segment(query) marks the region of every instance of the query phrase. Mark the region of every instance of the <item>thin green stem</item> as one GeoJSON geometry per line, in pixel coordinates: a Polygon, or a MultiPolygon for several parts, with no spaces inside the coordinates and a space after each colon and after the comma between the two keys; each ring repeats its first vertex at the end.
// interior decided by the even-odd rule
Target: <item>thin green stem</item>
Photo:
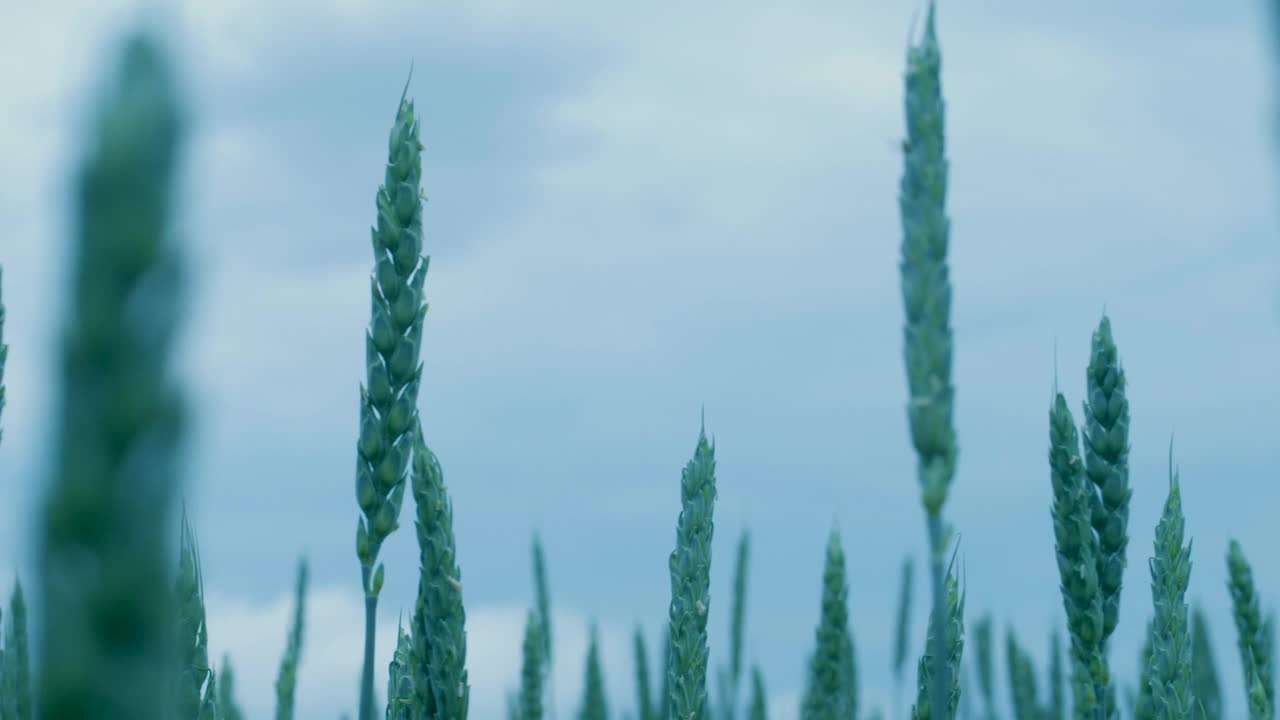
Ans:
{"type": "Polygon", "coordinates": [[[365,590],[365,621],[364,654],[361,681],[359,720],[374,720],[374,665],[377,595],[370,592],[371,575],[369,566],[362,566],[362,583],[365,590]]]}
{"type": "Polygon", "coordinates": [[[947,660],[947,644],[945,628],[951,627],[946,614],[946,590],[944,559],[945,549],[945,531],[940,510],[928,515],[928,535],[931,549],[930,566],[933,599],[932,615],[934,627],[938,629],[930,640],[932,647],[932,683],[929,689],[931,720],[950,720],[949,706],[950,670],[947,660]]]}

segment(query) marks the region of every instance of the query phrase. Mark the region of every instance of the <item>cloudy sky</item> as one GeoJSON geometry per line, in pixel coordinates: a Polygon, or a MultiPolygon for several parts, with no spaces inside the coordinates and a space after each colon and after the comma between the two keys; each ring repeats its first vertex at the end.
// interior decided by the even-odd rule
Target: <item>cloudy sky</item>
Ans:
{"type": "MultiPolygon", "coordinates": [[[[613,712],[633,711],[629,635],[638,622],[657,646],[670,590],[665,560],[673,545],[680,469],[693,451],[701,407],[717,441],[718,483],[711,630],[712,666],[725,661],[730,558],[744,528],[753,536],[746,653],[765,671],[775,717],[794,718],[815,627],[825,535],[838,525],[847,549],[864,707],[894,708],[889,658],[898,564],[925,544],[905,420],[897,262],[903,55],[919,2],[771,3],[399,2],[156,2],[190,113],[181,227],[194,277],[180,357],[195,415],[185,477],[203,552],[213,652],[232,654],[245,708],[266,717],[286,628],[295,559],[305,553],[314,571],[298,706],[301,720],[331,719],[354,705],[361,630],[352,471],[370,263],[368,235],[396,102],[407,77],[423,123],[426,245],[432,257],[420,412],[451,489],[467,607],[473,718],[499,719],[517,676],[521,623],[532,598],[528,546],[535,529],[545,537],[556,615],[555,704],[561,717],[576,710],[589,622],[600,624],[613,712]]],[[[1229,713],[1244,710],[1222,558],[1232,536],[1258,559],[1276,543],[1280,254],[1272,56],[1259,3],[1077,2],[1062,7],[1009,0],[940,4],[939,17],[948,108],[960,465],[948,514],[961,533],[971,619],[986,611],[1018,631],[1043,664],[1049,631],[1063,624],[1048,518],[1047,413],[1055,371],[1074,408],[1081,404],[1089,337],[1104,309],[1111,317],[1131,386],[1134,499],[1130,564],[1112,664],[1128,685],[1150,603],[1146,565],[1174,442],[1194,544],[1191,598],[1210,612],[1229,713]]],[[[15,571],[32,577],[32,536],[48,462],[55,339],[63,306],[69,179],[83,142],[86,112],[141,4],[118,0],[8,8],[0,39],[9,60],[0,64],[0,249],[10,350],[0,463],[0,591],[15,571]]],[[[417,547],[404,530],[388,543],[380,648],[387,655],[397,616],[413,602],[417,547]]],[[[1275,608],[1280,598],[1280,565],[1258,561],[1255,573],[1275,608]]],[[[914,647],[921,644],[925,607],[916,605],[914,647]]]]}

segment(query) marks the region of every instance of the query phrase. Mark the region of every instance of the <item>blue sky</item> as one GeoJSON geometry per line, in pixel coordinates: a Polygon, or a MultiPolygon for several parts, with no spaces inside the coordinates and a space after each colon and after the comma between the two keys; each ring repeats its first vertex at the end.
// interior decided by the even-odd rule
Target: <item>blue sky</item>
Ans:
{"type": "MultiPolygon", "coordinates": [[[[693,450],[701,407],[716,438],[719,480],[711,632],[713,666],[725,659],[730,561],[740,531],[754,535],[746,652],[765,672],[777,718],[793,717],[813,636],[825,536],[837,524],[849,555],[850,601],[867,706],[892,708],[889,651],[899,561],[925,547],[906,424],[897,269],[902,63],[916,4],[878,0],[788,7],[763,2],[622,8],[583,3],[225,2],[163,4],[159,17],[177,62],[193,123],[184,175],[182,229],[193,277],[181,361],[194,411],[186,475],[203,553],[214,653],[231,652],[249,709],[265,714],[285,628],[294,559],[306,553],[316,588],[300,682],[300,718],[328,718],[353,705],[360,627],[352,469],[371,255],[367,239],[391,121],[407,74],[423,125],[426,247],[432,258],[420,412],[452,493],[468,615],[474,718],[498,718],[517,675],[521,623],[530,600],[529,538],[544,535],[557,617],[556,710],[575,710],[588,621],[600,622],[614,711],[633,709],[628,633],[641,622],[656,646],[669,594],[665,560],[673,545],[680,469],[693,450]]],[[[1194,544],[1191,597],[1210,611],[1229,713],[1243,709],[1222,557],[1232,536],[1257,558],[1278,539],[1275,451],[1280,302],[1273,61],[1258,3],[1077,2],[1061,8],[1010,1],[943,3],[938,10],[948,105],[959,470],[948,512],[961,534],[971,616],[990,611],[1043,657],[1049,631],[1062,622],[1048,516],[1047,415],[1054,375],[1078,411],[1090,333],[1106,307],[1129,378],[1133,421],[1131,551],[1112,667],[1130,683],[1150,599],[1145,561],[1165,488],[1172,435],[1194,544]]],[[[9,357],[0,480],[0,577],[31,574],[31,535],[47,458],[54,342],[62,305],[69,183],[90,104],[121,33],[137,19],[140,3],[118,0],[87,5],[62,2],[15,10],[0,39],[21,62],[0,63],[1,243],[9,357]]],[[[416,546],[403,530],[386,546],[383,651],[415,587],[416,546]]],[[[1280,568],[1258,563],[1257,581],[1276,599],[1280,568]]]]}

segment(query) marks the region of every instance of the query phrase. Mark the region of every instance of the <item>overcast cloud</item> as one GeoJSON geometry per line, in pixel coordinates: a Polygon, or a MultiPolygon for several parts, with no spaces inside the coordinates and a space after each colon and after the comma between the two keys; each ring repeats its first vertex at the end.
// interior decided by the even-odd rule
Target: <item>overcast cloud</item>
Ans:
{"type": "MultiPolygon", "coordinates": [[[[421,2],[171,2],[159,13],[191,113],[181,224],[194,274],[181,359],[195,413],[187,481],[203,555],[214,654],[231,652],[246,708],[268,715],[298,554],[310,558],[314,588],[299,688],[300,720],[331,719],[353,707],[361,635],[351,474],[371,258],[367,240],[392,117],[407,76],[423,124],[426,246],[432,257],[420,411],[451,490],[466,599],[474,719],[499,719],[517,676],[523,614],[530,603],[529,537],[544,535],[557,614],[555,689],[558,714],[576,712],[589,622],[600,623],[613,711],[634,711],[629,632],[642,622],[656,652],[666,608],[680,469],[693,450],[701,407],[717,441],[718,485],[711,635],[713,667],[726,659],[730,562],[741,530],[754,534],[746,652],[766,674],[775,718],[794,717],[816,621],[825,534],[837,524],[848,549],[852,613],[866,707],[892,708],[889,650],[898,565],[906,552],[922,558],[924,532],[906,426],[897,268],[902,64],[916,4],[878,0],[784,4],[421,2]]],[[[1063,623],[1048,517],[1047,412],[1055,374],[1075,409],[1081,405],[1089,335],[1106,308],[1131,382],[1134,506],[1122,619],[1111,653],[1122,687],[1131,682],[1150,599],[1146,562],[1167,479],[1170,437],[1182,475],[1194,563],[1191,597],[1210,612],[1229,713],[1244,709],[1222,559],[1230,536],[1260,557],[1275,541],[1280,276],[1272,58],[1256,3],[942,3],[939,12],[948,113],[960,467],[948,513],[961,533],[970,609],[1013,625],[1042,661],[1051,629],[1063,623]]],[[[141,3],[119,0],[6,8],[0,68],[0,245],[9,358],[0,479],[0,577],[33,577],[31,536],[48,454],[53,351],[62,306],[69,184],[90,103],[141,3]]],[[[388,542],[379,665],[385,669],[398,614],[412,605],[417,553],[410,531],[388,542]]],[[[1275,607],[1280,566],[1258,563],[1256,577],[1275,607]]],[[[921,644],[925,607],[917,605],[914,645],[921,644]]]]}

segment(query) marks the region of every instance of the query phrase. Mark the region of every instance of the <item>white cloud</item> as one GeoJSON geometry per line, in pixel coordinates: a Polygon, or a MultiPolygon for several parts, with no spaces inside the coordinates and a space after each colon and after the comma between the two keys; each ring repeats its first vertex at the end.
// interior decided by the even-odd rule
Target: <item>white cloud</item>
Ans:
{"type": "MultiPolygon", "coordinates": [[[[911,463],[899,421],[885,424],[874,413],[899,402],[895,188],[900,162],[891,142],[901,134],[900,66],[909,8],[887,1],[808,16],[747,4],[734,11],[639,7],[625,14],[592,6],[476,3],[443,18],[430,11],[354,12],[351,0],[308,3],[306,29],[288,21],[303,3],[237,2],[176,5],[183,65],[213,88],[293,77],[336,33],[409,54],[430,30],[482,47],[490,31],[537,26],[550,45],[564,37],[601,50],[598,71],[584,88],[534,107],[535,118],[587,138],[583,150],[525,168],[543,183],[529,214],[503,218],[493,236],[464,258],[436,263],[428,285],[432,422],[484,439],[486,454],[625,441],[652,455],[635,432],[667,440],[671,407],[710,395],[713,409],[738,399],[743,410],[721,425],[727,479],[724,509],[804,516],[798,498],[838,486],[848,527],[897,524],[918,543],[916,504],[909,491],[844,501],[873,487],[897,488],[911,463]],[[778,505],[749,480],[763,458],[794,481],[793,505],[778,505]],[[795,437],[836,404],[847,435],[834,444],[795,437]],[[784,464],[798,446],[816,475],[802,477],[784,464]]],[[[1249,27],[1123,37],[947,12],[942,19],[954,184],[958,413],[966,456],[953,508],[971,550],[975,590],[1012,599],[1008,612],[1026,626],[1052,616],[1054,581],[1035,567],[996,564],[1010,524],[989,522],[993,487],[1008,518],[1044,516],[1041,441],[1009,441],[1043,415],[1055,336],[1062,332],[1064,368],[1080,366],[1091,319],[1105,300],[1117,315],[1136,408],[1144,408],[1134,447],[1162,447],[1169,425],[1198,444],[1202,478],[1204,508],[1230,508],[1228,497],[1269,492],[1246,474],[1219,471],[1207,457],[1264,458],[1274,342],[1260,307],[1274,272],[1272,158],[1256,140],[1268,133],[1259,84],[1220,81],[1252,77],[1260,53],[1249,27]],[[995,593],[1011,575],[1042,579],[1015,593],[995,593]]],[[[219,467],[247,449],[218,439],[256,437],[276,462],[209,488],[243,487],[325,485],[308,497],[313,504],[347,471],[315,466],[317,448],[351,445],[368,267],[322,257],[306,268],[265,263],[257,253],[318,207],[309,194],[332,179],[296,170],[258,125],[223,122],[216,112],[199,120],[192,160],[197,229],[195,316],[184,353],[219,467]],[[281,204],[265,221],[246,211],[268,202],[281,204]]],[[[34,5],[0,30],[0,43],[23,61],[0,66],[0,157],[9,163],[0,181],[10,392],[0,456],[25,471],[45,430],[59,271],[62,178],[109,44],[139,3],[63,4],[34,5]]],[[[332,720],[330,703],[351,706],[362,613],[357,593],[318,589],[301,683],[303,706],[332,720]]],[[[263,606],[211,595],[214,643],[236,655],[246,699],[265,716],[288,617],[288,596],[263,606]]],[[[499,717],[517,670],[524,611],[490,605],[469,613],[476,718],[499,717]]],[[[585,614],[569,611],[557,625],[556,698],[562,718],[576,705],[586,644],[585,614]]],[[[793,717],[799,693],[785,683],[804,650],[775,616],[767,649],[775,717],[793,717]]],[[[606,622],[601,630],[615,707],[631,706],[629,632],[606,622]]],[[[576,491],[600,486],[599,467],[530,473],[576,491]]],[[[0,546],[18,559],[22,500],[0,509],[0,546]]],[[[1264,543],[1266,502],[1220,520],[1264,543]]],[[[1126,617],[1140,618],[1142,562],[1133,561],[1126,607],[1126,617]]],[[[449,113],[461,96],[446,87],[419,107],[449,113]]],[[[560,519],[557,497],[519,511],[560,519]]],[[[569,571],[561,586],[570,597],[592,579],[569,571]]],[[[1162,468],[1135,456],[1135,476],[1161,478],[1162,468]]],[[[880,653],[866,658],[868,685],[882,679],[880,653]]],[[[476,547],[474,567],[492,570],[495,551],[476,547]]],[[[378,645],[389,654],[395,617],[386,616],[378,645]]],[[[7,497],[25,498],[37,488],[23,476],[7,497]]],[[[352,238],[363,247],[368,219],[363,209],[352,238]]],[[[1048,534],[1025,543],[1048,558],[1048,534]]],[[[1151,532],[1144,504],[1133,524],[1151,532]]],[[[593,505],[611,524],[630,520],[593,505]]],[[[207,516],[207,528],[236,521],[207,516]]]]}
{"type": "MultiPolygon", "coordinates": [[[[363,644],[363,599],[358,589],[329,586],[312,589],[307,596],[304,648],[300,665],[296,706],[298,720],[334,720],[339,713],[355,709],[363,644]]],[[[251,717],[270,717],[275,705],[274,683],[293,611],[293,595],[284,593],[269,602],[257,603],[210,588],[206,597],[211,657],[219,667],[224,653],[230,654],[235,680],[237,699],[251,717]]],[[[468,673],[470,688],[470,717],[474,720],[500,720],[506,716],[508,690],[518,689],[526,609],[511,607],[468,607],[466,620],[468,673]]],[[[558,717],[573,717],[582,693],[583,671],[591,621],[584,614],[566,608],[553,613],[554,700],[558,717]]],[[[630,628],[599,622],[598,628],[609,701],[614,712],[634,706],[633,663],[630,628]]],[[[384,601],[379,620],[375,682],[379,698],[385,700],[386,673],[396,638],[397,617],[384,601]]]]}

